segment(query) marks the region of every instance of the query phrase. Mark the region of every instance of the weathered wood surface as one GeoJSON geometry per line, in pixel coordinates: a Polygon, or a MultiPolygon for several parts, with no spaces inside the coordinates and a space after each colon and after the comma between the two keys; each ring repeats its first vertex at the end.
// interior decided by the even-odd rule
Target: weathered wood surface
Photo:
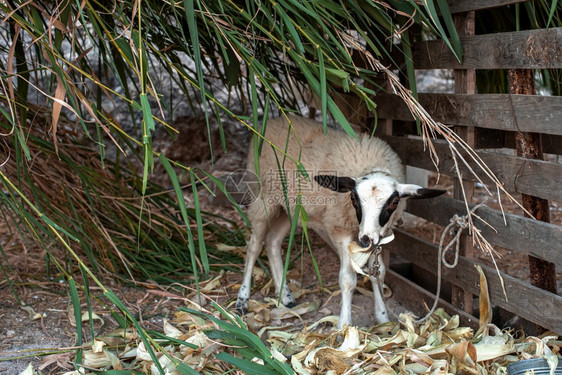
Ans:
{"type": "MultiPolygon", "coordinates": [[[[562,333],[562,297],[542,290],[515,278],[502,273],[508,299],[505,298],[500,280],[495,269],[481,265],[487,279],[490,297],[492,304],[496,305],[555,332],[562,333]]],[[[437,246],[404,232],[397,230],[395,240],[387,245],[391,252],[411,261],[429,272],[436,273],[437,261],[437,246]]],[[[477,295],[479,294],[479,275],[475,268],[479,262],[460,256],[457,267],[453,269],[442,267],[443,279],[456,285],[460,286],[477,295]]]]}
{"type": "Polygon", "coordinates": [[[448,0],[450,11],[453,14],[471,11],[476,10],[480,10],[503,6],[513,4],[529,1],[527,0],[469,0],[448,0]]]}
{"type": "MultiPolygon", "coordinates": [[[[557,295],[557,289],[556,268],[555,264],[533,256],[529,256],[528,261],[530,274],[531,284],[536,287],[546,290],[557,295]]],[[[518,132],[515,136],[517,156],[535,160],[544,160],[540,133],[518,132]]],[[[528,69],[508,69],[508,80],[511,94],[536,95],[535,80],[535,71],[528,69]]],[[[532,216],[538,220],[545,222],[550,222],[550,213],[548,201],[542,198],[526,194],[522,194],[521,198],[522,204],[526,211],[525,216],[532,216]]],[[[542,334],[546,332],[546,329],[540,325],[537,325],[537,333],[542,334]]]]}
{"type": "MultiPolygon", "coordinates": [[[[402,305],[415,313],[420,317],[424,316],[427,312],[427,306],[431,307],[434,302],[435,295],[426,290],[403,276],[391,270],[387,270],[385,282],[391,289],[394,293],[393,297],[402,305]],[[402,291],[409,291],[407,294],[402,291]]],[[[477,328],[479,324],[479,320],[471,315],[442,299],[438,301],[438,307],[442,307],[449,315],[459,315],[461,325],[470,327],[477,328]]]]}
{"type": "MultiPolygon", "coordinates": [[[[531,160],[515,156],[480,150],[477,153],[509,192],[529,194],[550,200],[562,201],[562,190],[559,185],[562,180],[562,164],[547,161],[531,160]]],[[[421,139],[377,135],[388,143],[398,154],[404,164],[435,171],[432,160],[421,139]]],[[[439,167],[440,173],[455,176],[454,163],[447,143],[442,140],[432,140],[438,155],[440,163],[439,167]]],[[[478,181],[467,168],[459,161],[459,168],[465,180],[478,181]]],[[[483,177],[483,173],[473,166],[475,172],[483,177]]],[[[488,179],[483,178],[484,183],[490,183],[488,179]]]]}
{"type": "MultiPolygon", "coordinates": [[[[453,71],[454,81],[454,94],[472,95],[476,94],[476,69],[456,69],[453,71]]],[[[475,35],[475,11],[455,14],[453,17],[454,23],[459,36],[471,36],[475,35]]],[[[453,285],[451,291],[451,303],[469,313],[472,313],[474,297],[472,294],[461,287],[453,285]]],[[[453,196],[457,199],[466,199],[469,203],[473,199],[475,183],[471,181],[462,179],[455,179],[453,186],[453,196]]],[[[454,126],[453,130],[468,146],[474,149],[476,144],[475,131],[475,127],[454,126]]],[[[467,235],[462,235],[460,239],[459,253],[468,258],[473,258],[475,251],[472,241],[468,241],[467,235]]]]}
{"type": "Polygon", "coordinates": [[[413,60],[416,69],[527,69],[554,68],[562,68],[562,28],[552,28],[535,30],[467,36],[460,38],[464,53],[462,62],[458,61],[448,47],[443,41],[429,41],[416,44],[413,51],[414,55],[413,60]]]}
{"type": "MultiPolygon", "coordinates": [[[[492,244],[508,248],[515,251],[531,255],[555,263],[562,268],[562,253],[559,248],[562,243],[562,227],[554,224],[541,222],[515,214],[505,213],[506,225],[504,225],[503,215],[500,211],[483,206],[477,210],[476,214],[491,225],[495,230],[479,221],[475,221],[476,227],[480,229],[485,238],[492,244]]],[[[466,211],[465,205],[463,201],[441,196],[426,200],[408,200],[407,212],[417,216],[444,226],[448,225],[450,219],[456,214],[463,215],[466,211]]],[[[469,206],[473,208],[474,204],[469,206]]]]}
{"type": "MultiPolygon", "coordinates": [[[[556,135],[562,135],[562,97],[529,95],[489,94],[466,95],[462,94],[419,94],[419,102],[436,121],[446,124],[512,131],[535,132],[556,135]]],[[[398,96],[387,94],[379,94],[374,99],[377,104],[377,116],[382,119],[394,119],[412,122],[413,118],[405,103],[398,96]]]]}

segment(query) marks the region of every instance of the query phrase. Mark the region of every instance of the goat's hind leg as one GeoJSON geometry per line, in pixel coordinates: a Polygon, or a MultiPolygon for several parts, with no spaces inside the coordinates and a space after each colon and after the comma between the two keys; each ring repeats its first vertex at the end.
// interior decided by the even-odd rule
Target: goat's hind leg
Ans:
{"type": "Polygon", "coordinates": [[[283,210],[278,217],[271,223],[271,228],[266,237],[265,245],[275,286],[276,294],[278,297],[281,292],[281,303],[287,307],[294,307],[296,303],[295,299],[290,291],[286,279],[283,284],[283,274],[284,270],[282,256],[282,247],[283,241],[290,229],[290,220],[287,214],[283,210]]]}
{"type": "Polygon", "coordinates": [[[259,220],[253,223],[253,227],[252,234],[247,246],[245,266],[243,281],[239,291],[236,303],[236,308],[240,314],[245,314],[248,309],[249,300],[251,292],[252,272],[257,258],[261,252],[264,238],[268,228],[267,221],[259,221],[259,220]]]}

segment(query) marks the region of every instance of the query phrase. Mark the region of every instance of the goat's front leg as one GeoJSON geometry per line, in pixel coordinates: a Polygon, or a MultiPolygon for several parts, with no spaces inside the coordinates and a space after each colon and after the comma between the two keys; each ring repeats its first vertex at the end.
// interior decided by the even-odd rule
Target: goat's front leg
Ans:
{"type": "Polygon", "coordinates": [[[341,294],[341,309],[338,328],[342,328],[346,325],[352,326],[352,298],[357,282],[357,276],[351,264],[351,260],[348,249],[350,239],[346,239],[338,243],[337,249],[340,260],[339,283],[341,294]]]}
{"type": "Polygon", "coordinates": [[[384,323],[389,321],[388,313],[384,299],[383,292],[383,286],[386,272],[386,268],[383,260],[382,253],[378,255],[373,254],[369,259],[368,264],[370,270],[376,259],[378,262],[378,275],[375,277],[370,275],[370,278],[372,285],[374,297],[374,311],[375,319],[377,323],[384,323]]]}

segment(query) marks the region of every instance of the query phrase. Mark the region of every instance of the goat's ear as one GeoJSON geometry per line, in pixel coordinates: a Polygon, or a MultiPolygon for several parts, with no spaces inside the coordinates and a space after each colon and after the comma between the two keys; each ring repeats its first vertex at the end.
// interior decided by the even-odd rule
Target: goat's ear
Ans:
{"type": "Polygon", "coordinates": [[[351,191],[355,189],[356,183],[354,178],[348,177],[340,177],[333,175],[317,175],[313,177],[317,183],[323,187],[331,190],[337,192],[343,193],[351,191]]]}
{"type": "Polygon", "coordinates": [[[422,187],[418,185],[410,184],[399,184],[397,188],[398,194],[399,192],[400,197],[406,198],[408,197],[414,199],[418,199],[431,198],[436,197],[445,193],[446,193],[446,190],[434,189],[430,189],[422,187]]]}

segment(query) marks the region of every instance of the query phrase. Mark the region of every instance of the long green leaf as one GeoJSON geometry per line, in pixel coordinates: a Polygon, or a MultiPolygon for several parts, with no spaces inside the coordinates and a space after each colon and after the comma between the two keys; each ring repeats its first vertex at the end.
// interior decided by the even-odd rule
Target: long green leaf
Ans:
{"type": "MultiPolygon", "coordinates": [[[[452,16],[449,9],[449,3],[445,0],[437,0],[437,1],[441,15],[446,25],[448,31],[451,37],[454,52],[458,60],[462,62],[463,56],[463,51],[459,36],[456,29],[452,16]]],[[[444,35],[444,40],[447,40],[444,35]]]]}
{"type": "MultiPolygon", "coordinates": [[[[83,343],[82,330],[82,316],[80,304],[80,300],[77,289],[75,281],[73,278],[69,278],[68,282],[69,288],[70,299],[72,303],[74,315],[76,326],[76,345],[80,347],[83,343]]],[[[74,362],[77,367],[82,363],[83,357],[82,358],[83,352],[79,347],[76,351],[75,360],[74,362]]]]}
{"type": "Polygon", "coordinates": [[[216,354],[216,358],[232,364],[241,370],[246,374],[255,375],[278,375],[279,372],[269,369],[266,367],[250,361],[245,359],[237,358],[225,352],[223,352],[216,354]]]}
{"type": "Polygon", "coordinates": [[[452,18],[446,0],[436,0],[438,3],[441,11],[446,13],[443,14],[448,29],[451,34],[454,45],[452,45],[439,19],[439,15],[434,3],[433,0],[423,0],[423,4],[426,8],[429,16],[435,27],[436,27],[444,41],[454,54],[458,61],[462,61],[462,48],[460,44],[460,40],[452,22],[452,18]]]}
{"type": "Polygon", "coordinates": [[[199,197],[197,189],[197,183],[198,179],[192,169],[189,170],[193,196],[193,200],[195,208],[195,216],[197,228],[199,249],[200,253],[200,257],[203,267],[205,273],[209,273],[209,265],[204,235],[205,231],[204,230],[202,221],[201,210],[199,202],[199,197]]]}
{"type": "Polygon", "coordinates": [[[159,159],[169,176],[178,202],[178,206],[180,210],[184,223],[186,227],[186,232],[188,236],[188,242],[190,255],[194,274],[197,285],[197,290],[199,290],[198,281],[197,264],[195,258],[195,246],[191,230],[190,223],[185,202],[183,195],[177,176],[168,159],[164,155],[160,155],[159,159]]]}
{"type": "Polygon", "coordinates": [[[327,115],[328,117],[327,110],[327,95],[326,68],[324,62],[323,50],[318,47],[318,58],[320,78],[320,93],[319,91],[320,96],[322,116],[322,123],[324,131],[324,135],[328,134],[327,133],[327,115]]]}
{"type": "Polygon", "coordinates": [[[120,299],[111,291],[106,291],[104,294],[112,303],[116,305],[119,310],[132,322],[140,337],[145,346],[145,347],[153,361],[154,364],[160,373],[164,373],[159,361],[153,348],[153,344],[155,344],[146,334],[144,330],[140,325],[137,320],[134,319],[133,316],[120,299]]]}

